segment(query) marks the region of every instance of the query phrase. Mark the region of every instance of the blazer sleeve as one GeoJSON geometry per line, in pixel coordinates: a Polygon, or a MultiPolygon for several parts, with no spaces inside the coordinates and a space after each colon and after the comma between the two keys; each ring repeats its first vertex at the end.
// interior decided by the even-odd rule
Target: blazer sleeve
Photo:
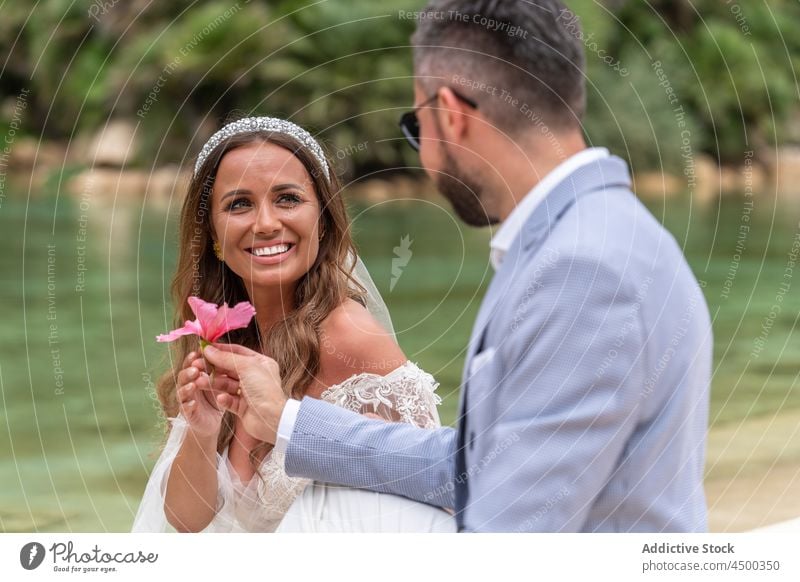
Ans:
{"type": "Polygon", "coordinates": [[[491,399],[492,421],[480,426],[473,438],[478,452],[471,457],[479,466],[469,468],[469,497],[464,526],[466,530],[511,531],[580,531],[593,502],[611,476],[638,421],[638,408],[644,368],[641,364],[644,336],[636,296],[613,269],[594,261],[572,255],[536,271],[536,280],[529,283],[527,293],[516,302],[510,301],[499,320],[507,327],[491,334],[499,339],[492,363],[470,379],[470,401],[480,401],[482,393],[491,399]]]}
{"type": "Polygon", "coordinates": [[[368,418],[330,403],[306,397],[302,401],[286,452],[285,467],[289,476],[301,476],[318,481],[338,484],[398,495],[440,507],[452,508],[454,504],[453,480],[457,434],[453,428],[424,429],[403,423],[389,423],[368,418]]]}

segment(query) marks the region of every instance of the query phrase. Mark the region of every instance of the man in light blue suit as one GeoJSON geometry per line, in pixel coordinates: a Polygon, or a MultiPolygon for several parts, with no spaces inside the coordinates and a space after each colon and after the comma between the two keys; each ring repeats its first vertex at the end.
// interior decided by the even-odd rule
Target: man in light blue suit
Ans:
{"type": "Polygon", "coordinates": [[[420,150],[422,164],[465,222],[478,226],[501,224],[492,240],[490,258],[496,272],[481,307],[466,355],[458,427],[429,430],[371,420],[318,400],[286,401],[273,363],[264,357],[243,358],[211,349],[209,361],[230,370],[234,364],[256,410],[249,421],[260,437],[285,450],[287,471],[292,475],[395,494],[454,510],[460,531],[667,532],[706,530],[706,507],[702,483],[713,338],[705,299],[677,244],[633,195],[627,164],[602,148],[586,148],[580,127],[584,106],[583,49],[574,16],[557,0],[518,2],[435,0],[420,18],[414,38],[417,108],[401,121],[407,139],[420,150]]]}

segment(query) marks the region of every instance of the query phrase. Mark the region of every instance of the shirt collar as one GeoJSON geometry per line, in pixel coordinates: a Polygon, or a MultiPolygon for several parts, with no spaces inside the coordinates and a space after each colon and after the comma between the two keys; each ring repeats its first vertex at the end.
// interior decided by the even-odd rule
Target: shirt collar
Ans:
{"type": "Polygon", "coordinates": [[[512,211],[493,236],[490,243],[490,260],[494,269],[498,270],[505,255],[520,232],[524,224],[538,206],[558,184],[580,167],[609,156],[608,149],[601,147],[593,147],[584,149],[568,158],[553,169],[527,193],[512,211]]]}

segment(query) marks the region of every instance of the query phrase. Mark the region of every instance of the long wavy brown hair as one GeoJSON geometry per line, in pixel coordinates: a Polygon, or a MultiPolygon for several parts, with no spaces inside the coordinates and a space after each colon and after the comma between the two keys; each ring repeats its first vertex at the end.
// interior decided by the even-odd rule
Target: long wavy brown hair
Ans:
{"type": "MultiPolygon", "coordinates": [[[[297,283],[295,293],[295,308],[262,334],[254,318],[248,328],[232,331],[221,341],[240,344],[270,356],[278,362],[284,386],[291,397],[302,397],[320,369],[320,325],[332,311],[350,297],[364,304],[365,291],[352,275],[355,248],[350,234],[348,218],[337,178],[331,169],[329,180],[319,161],[293,137],[280,133],[256,131],[233,135],[215,148],[192,179],[182,207],[179,230],[179,256],[171,290],[176,310],[174,320],[176,328],[195,318],[186,300],[192,295],[209,302],[234,304],[250,300],[243,280],[216,257],[213,251],[210,196],[220,162],[226,153],[236,148],[259,142],[275,144],[292,152],[303,164],[311,177],[321,210],[319,231],[323,233],[317,257],[310,269],[297,283]]],[[[176,393],[178,374],[189,352],[198,350],[198,337],[184,336],[173,344],[173,368],[165,373],[157,382],[157,394],[166,417],[175,417],[179,409],[176,393]]],[[[234,434],[234,414],[225,412],[216,450],[220,453],[230,444],[234,434]]],[[[257,473],[260,460],[271,446],[263,442],[250,452],[250,461],[257,473]]]]}

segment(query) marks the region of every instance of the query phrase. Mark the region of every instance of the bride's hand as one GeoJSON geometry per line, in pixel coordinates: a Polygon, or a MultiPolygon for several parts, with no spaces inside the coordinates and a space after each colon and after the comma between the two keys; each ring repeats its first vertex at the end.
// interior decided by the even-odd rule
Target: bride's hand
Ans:
{"type": "Polygon", "coordinates": [[[216,437],[220,431],[223,414],[216,402],[213,392],[200,389],[198,383],[208,379],[203,359],[195,352],[191,352],[184,361],[184,365],[178,376],[177,398],[180,406],[180,410],[193,432],[198,436],[205,437],[216,437]]]}

